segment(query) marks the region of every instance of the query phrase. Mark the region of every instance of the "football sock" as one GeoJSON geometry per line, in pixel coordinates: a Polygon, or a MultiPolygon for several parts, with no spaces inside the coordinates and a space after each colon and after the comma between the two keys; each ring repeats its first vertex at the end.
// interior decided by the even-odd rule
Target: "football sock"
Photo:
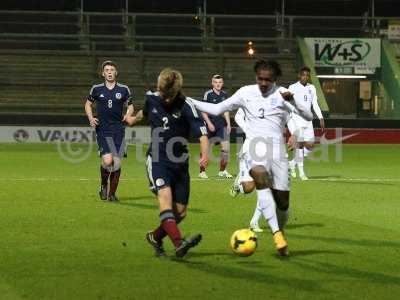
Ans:
{"type": "Polygon", "coordinates": [[[164,211],[160,213],[160,217],[161,225],[163,229],[167,234],[170,238],[175,247],[177,248],[181,245],[182,241],[181,234],[178,227],[172,210],[164,210],[164,211]]]}
{"type": "Polygon", "coordinates": [[[250,222],[250,225],[258,225],[258,222],[260,218],[262,215],[262,211],[259,206],[258,201],[252,218],[250,222]]]}
{"type": "Polygon", "coordinates": [[[101,179],[101,184],[104,188],[105,187],[108,185],[108,179],[110,175],[110,172],[101,165],[100,169],[101,179]]]}
{"type": "Polygon", "coordinates": [[[267,188],[268,189],[257,190],[257,201],[261,211],[264,217],[267,221],[272,232],[273,233],[279,231],[278,221],[277,219],[276,210],[276,206],[271,189],[267,188]]]}
{"type": "MultiPolygon", "coordinates": [[[[167,236],[168,235],[167,232],[163,229],[163,225],[161,224],[158,228],[153,231],[153,234],[156,240],[161,243],[163,238],[167,236]]],[[[180,217],[182,216],[175,215],[176,224],[179,224],[184,218],[185,217],[180,217]]]]}
{"type": "Polygon", "coordinates": [[[228,163],[228,160],[229,152],[224,150],[221,150],[220,168],[220,171],[225,171],[226,167],[228,163]]]}
{"type": "Polygon", "coordinates": [[[297,165],[300,175],[304,175],[304,150],[302,149],[296,149],[296,161],[297,165]]]}
{"type": "Polygon", "coordinates": [[[290,165],[295,167],[296,165],[296,158],[294,157],[293,159],[289,161],[289,163],[290,165]]]}
{"type": "Polygon", "coordinates": [[[278,208],[277,207],[276,211],[279,227],[280,229],[284,229],[285,226],[288,220],[289,216],[289,209],[285,210],[281,210],[278,208]]]}
{"type": "Polygon", "coordinates": [[[119,182],[120,175],[121,173],[121,169],[119,169],[110,173],[110,189],[109,194],[114,196],[117,189],[119,182]]]}
{"type": "Polygon", "coordinates": [[[238,186],[239,192],[243,194],[245,193],[244,190],[244,188],[241,182],[240,184],[239,182],[238,186]]]}

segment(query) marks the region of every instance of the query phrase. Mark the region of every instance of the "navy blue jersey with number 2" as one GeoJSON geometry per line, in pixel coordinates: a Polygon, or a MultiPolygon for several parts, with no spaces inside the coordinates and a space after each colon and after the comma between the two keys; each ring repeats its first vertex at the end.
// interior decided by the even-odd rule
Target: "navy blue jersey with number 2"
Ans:
{"type": "Polygon", "coordinates": [[[187,140],[191,137],[198,138],[208,133],[203,120],[197,111],[190,99],[182,95],[178,95],[171,105],[166,105],[163,101],[158,92],[153,93],[149,91],[146,95],[145,105],[143,109],[143,113],[146,117],[151,127],[152,141],[148,151],[151,156],[153,161],[159,160],[169,163],[186,163],[188,160],[183,158],[188,156],[183,154],[188,153],[187,146],[187,140]]]}

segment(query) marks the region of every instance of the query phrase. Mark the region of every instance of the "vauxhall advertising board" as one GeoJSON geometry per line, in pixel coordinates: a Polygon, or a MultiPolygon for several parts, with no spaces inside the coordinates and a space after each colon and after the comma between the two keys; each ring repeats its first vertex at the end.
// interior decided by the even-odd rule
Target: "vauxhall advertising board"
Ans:
{"type": "MultiPolygon", "coordinates": [[[[96,134],[92,127],[42,127],[20,126],[0,126],[0,142],[9,143],[96,143],[96,134]]],[[[150,127],[141,127],[137,126],[130,128],[126,128],[125,133],[125,138],[128,144],[134,144],[141,143],[145,144],[150,142],[150,127]]]]}
{"type": "Polygon", "coordinates": [[[381,43],[380,39],[342,38],[304,38],[311,55],[314,60],[316,67],[352,67],[379,68],[381,65],[381,43]]]}

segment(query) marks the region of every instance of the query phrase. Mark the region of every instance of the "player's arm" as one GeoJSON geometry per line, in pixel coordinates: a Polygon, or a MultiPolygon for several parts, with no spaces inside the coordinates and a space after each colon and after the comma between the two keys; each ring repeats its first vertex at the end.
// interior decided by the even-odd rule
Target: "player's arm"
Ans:
{"type": "Polygon", "coordinates": [[[209,130],[213,132],[215,131],[215,129],[214,125],[209,118],[207,113],[203,112],[201,112],[201,114],[203,118],[206,123],[209,130]]]}
{"type": "Polygon", "coordinates": [[[134,113],[133,97],[129,88],[127,88],[126,93],[125,100],[127,104],[127,110],[124,116],[123,117],[123,121],[125,121],[125,123],[128,116],[132,116],[134,113]]]}
{"type": "Polygon", "coordinates": [[[143,110],[141,110],[137,112],[136,115],[127,115],[125,119],[125,122],[130,126],[132,126],[141,121],[144,117],[143,110]]]}
{"type": "Polygon", "coordinates": [[[198,113],[195,106],[190,98],[187,98],[186,102],[187,104],[183,112],[183,116],[185,117],[190,126],[191,133],[194,138],[198,138],[200,143],[200,152],[201,154],[199,162],[200,166],[204,166],[205,167],[208,163],[209,143],[207,135],[207,129],[204,125],[204,121],[198,113]]]}
{"type": "MultiPolygon", "coordinates": [[[[208,129],[212,132],[216,131],[215,130],[215,127],[211,120],[210,119],[207,113],[203,112],[201,112],[202,117],[206,124],[208,129]]],[[[208,98],[208,92],[207,92],[204,94],[203,101],[207,102],[208,98]]]]}
{"type": "Polygon", "coordinates": [[[321,109],[320,108],[318,102],[318,100],[315,88],[313,89],[312,106],[312,107],[318,118],[319,118],[321,130],[324,131],[325,131],[325,125],[324,120],[321,109]]]}
{"type": "Polygon", "coordinates": [[[282,97],[285,101],[283,101],[283,107],[287,112],[291,113],[295,113],[302,117],[303,118],[308,121],[312,121],[313,117],[313,116],[312,112],[304,110],[298,106],[297,106],[293,96],[294,94],[287,89],[283,88],[279,91],[282,97]]]}
{"type": "Polygon", "coordinates": [[[84,105],[86,115],[89,121],[91,127],[95,127],[99,124],[99,120],[97,118],[93,117],[93,111],[92,106],[95,100],[93,93],[94,91],[94,87],[92,87],[85,103],[85,107],[84,105]]]}
{"type": "Polygon", "coordinates": [[[149,101],[147,98],[147,96],[146,94],[145,102],[142,110],[140,110],[135,114],[137,115],[130,115],[126,117],[125,122],[130,126],[132,126],[147,117],[149,109],[150,102],[149,101]]]}
{"type": "Polygon", "coordinates": [[[229,111],[225,111],[227,112],[224,112],[224,117],[226,122],[227,134],[230,134],[231,130],[230,118],[230,114],[229,111]]]}
{"type": "Polygon", "coordinates": [[[238,91],[229,98],[217,104],[207,103],[200,101],[192,99],[191,99],[196,108],[203,112],[205,112],[209,114],[217,116],[227,111],[231,111],[239,108],[243,106],[244,106],[243,101],[241,94],[241,89],[238,90],[238,91]]]}
{"type": "Polygon", "coordinates": [[[284,109],[290,113],[294,113],[299,115],[300,116],[304,119],[308,121],[312,121],[313,120],[313,116],[312,112],[304,110],[298,107],[294,101],[290,101],[290,102],[287,100],[283,102],[284,104],[284,109]]]}

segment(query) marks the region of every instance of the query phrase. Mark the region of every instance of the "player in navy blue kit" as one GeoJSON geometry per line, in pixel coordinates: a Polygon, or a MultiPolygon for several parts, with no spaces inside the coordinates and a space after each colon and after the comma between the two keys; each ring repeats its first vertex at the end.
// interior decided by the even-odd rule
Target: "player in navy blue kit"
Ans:
{"type": "Polygon", "coordinates": [[[119,201],[115,194],[118,186],[121,169],[121,158],[124,152],[124,144],[125,128],[123,123],[127,117],[133,113],[132,95],[130,89],[125,85],[116,82],[117,71],[117,67],[115,63],[111,61],[105,61],[102,65],[102,72],[105,82],[100,84],[94,85],[91,89],[85,105],[85,111],[91,126],[95,128],[97,140],[102,162],[100,167],[101,183],[99,195],[102,200],[119,201]],[[96,104],[96,117],[93,116],[92,105],[96,104]],[[124,109],[127,104],[128,107],[126,113],[123,117],[124,109]],[[111,182],[108,190],[108,180],[111,182]]]}
{"type": "MultiPolygon", "coordinates": [[[[225,169],[228,163],[229,153],[229,137],[231,129],[229,112],[226,112],[222,115],[216,116],[208,115],[207,113],[201,112],[202,115],[208,127],[208,136],[211,143],[217,144],[221,144],[220,171],[219,169],[218,177],[223,178],[230,178],[234,177],[225,169]]],[[[210,103],[219,103],[228,98],[227,93],[222,89],[224,84],[222,75],[214,75],[212,78],[212,89],[209,90],[204,94],[203,101],[210,103]]],[[[200,166],[199,178],[206,179],[208,178],[205,167],[200,166]]]]}
{"type": "Polygon", "coordinates": [[[207,130],[202,119],[189,98],[187,98],[180,92],[183,80],[180,72],[170,69],[164,69],[158,77],[157,92],[147,92],[143,111],[139,111],[137,115],[127,118],[127,124],[132,125],[143,117],[146,117],[151,127],[152,137],[148,152],[147,169],[152,190],[157,194],[160,212],[160,225],[153,231],[147,233],[146,238],[155,250],[157,256],[164,256],[163,239],[168,235],[175,247],[175,253],[177,257],[183,257],[189,249],[197,245],[201,239],[201,235],[197,234],[184,240],[177,225],[185,218],[189,199],[190,185],[187,140],[190,136],[199,140],[202,155],[199,164],[206,165],[208,161],[208,145],[207,130]]]}

